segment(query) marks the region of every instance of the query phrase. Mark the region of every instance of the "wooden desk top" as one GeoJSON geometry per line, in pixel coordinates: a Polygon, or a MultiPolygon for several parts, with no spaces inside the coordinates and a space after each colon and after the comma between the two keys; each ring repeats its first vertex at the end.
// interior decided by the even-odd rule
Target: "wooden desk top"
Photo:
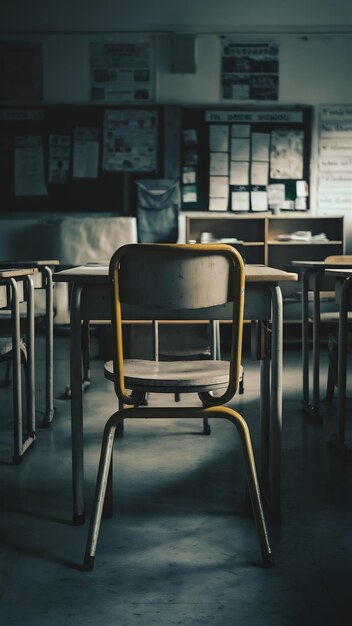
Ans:
{"type": "MultiPolygon", "coordinates": [[[[86,266],[80,266],[66,270],[56,272],[53,276],[54,281],[58,282],[79,283],[102,283],[106,282],[108,275],[108,265],[88,265],[86,266]]],[[[245,278],[247,283],[262,283],[291,282],[299,280],[297,274],[274,268],[262,265],[245,265],[245,278]]]]}
{"type": "Polygon", "coordinates": [[[346,278],[352,275],[352,268],[351,266],[342,268],[340,266],[338,267],[332,268],[332,267],[327,269],[326,272],[328,275],[337,277],[342,278],[346,278]]]}
{"type": "Polygon", "coordinates": [[[11,277],[16,278],[20,278],[29,275],[36,274],[39,270],[35,268],[20,268],[16,269],[12,268],[3,268],[5,269],[0,269],[0,279],[11,278],[11,277]]]}
{"type": "Polygon", "coordinates": [[[300,267],[308,269],[321,269],[325,268],[327,270],[333,268],[351,268],[351,263],[346,262],[345,264],[341,262],[335,263],[326,263],[324,260],[320,261],[295,260],[290,262],[294,266],[300,267]]]}
{"type": "Polygon", "coordinates": [[[18,261],[8,260],[4,261],[0,261],[0,267],[9,268],[39,268],[43,266],[57,266],[61,263],[56,259],[47,260],[43,259],[43,260],[18,261]]]}

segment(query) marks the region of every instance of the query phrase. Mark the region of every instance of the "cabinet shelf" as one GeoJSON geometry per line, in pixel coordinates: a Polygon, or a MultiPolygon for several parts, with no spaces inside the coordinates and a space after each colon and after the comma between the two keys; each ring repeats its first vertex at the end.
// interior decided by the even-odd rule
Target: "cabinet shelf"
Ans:
{"type": "Polygon", "coordinates": [[[342,240],[331,240],[327,241],[268,241],[267,244],[269,246],[310,246],[312,245],[317,246],[330,246],[343,245],[342,240]]]}
{"type": "MultiPolygon", "coordinates": [[[[292,261],[300,260],[309,261],[323,261],[326,256],[344,254],[344,216],[318,216],[298,213],[274,215],[269,213],[261,214],[246,214],[194,212],[184,213],[186,220],[186,241],[194,240],[199,241],[203,232],[210,232],[217,239],[234,237],[242,241],[243,255],[247,264],[261,264],[289,271],[298,271],[292,265],[292,261]],[[277,236],[282,235],[290,236],[294,231],[310,231],[314,235],[325,233],[327,241],[278,241],[277,236]]],[[[285,321],[297,321],[300,315],[298,304],[290,301],[297,288],[297,284],[282,284],[282,290],[284,299],[287,304],[285,308],[285,321]]],[[[327,290],[331,290],[331,286],[328,282],[322,287],[327,290]]]]}

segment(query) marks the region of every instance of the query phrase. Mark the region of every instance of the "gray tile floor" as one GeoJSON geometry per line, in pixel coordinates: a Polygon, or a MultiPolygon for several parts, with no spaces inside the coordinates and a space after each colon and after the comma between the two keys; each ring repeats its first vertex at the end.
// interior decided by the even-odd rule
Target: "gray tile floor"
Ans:
{"type": "MultiPolygon", "coordinates": [[[[323,409],[324,427],[310,426],[301,412],[301,364],[299,351],[285,352],[283,430],[283,522],[268,524],[277,565],[271,570],[263,570],[253,522],[244,514],[244,472],[237,439],[228,422],[215,422],[210,437],[201,436],[199,421],[149,421],[127,424],[125,437],[117,442],[115,457],[115,516],[103,522],[94,571],[87,573],[80,571],[88,526],[71,526],[70,445],[70,403],[60,397],[69,379],[68,337],[55,338],[55,404],[57,411],[52,428],[38,431],[37,442],[20,467],[5,464],[9,456],[10,390],[0,389],[1,432],[0,503],[0,624],[28,626],[106,626],[233,625],[249,623],[260,626],[339,626],[352,624],[352,464],[343,463],[326,444],[336,427],[336,403],[323,409]]],[[[103,423],[116,407],[111,384],[103,380],[101,360],[92,360],[92,386],[84,396],[87,507],[90,512],[103,423]]],[[[245,395],[237,397],[237,406],[249,422],[257,458],[258,448],[259,384],[257,366],[245,356],[245,395]]],[[[43,347],[41,338],[38,342],[38,408],[43,407],[42,357],[43,347]]]]}

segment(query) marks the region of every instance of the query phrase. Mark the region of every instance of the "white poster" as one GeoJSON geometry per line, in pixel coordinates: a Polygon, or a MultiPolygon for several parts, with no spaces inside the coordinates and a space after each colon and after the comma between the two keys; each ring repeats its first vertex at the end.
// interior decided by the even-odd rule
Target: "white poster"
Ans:
{"type": "Polygon", "coordinates": [[[277,100],[279,83],[279,63],[278,46],[274,44],[268,44],[234,43],[227,38],[222,38],[221,81],[221,95],[223,99],[242,100],[277,100]]]}
{"type": "Polygon", "coordinates": [[[352,201],[352,105],[337,105],[321,105],[319,112],[319,149],[318,172],[318,205],[321,210],[335,210],[341,213],[350,212],[352,201]]]}
{"type": "Polygon", "coordinates": [[[99,129],[89,128],[76,128],[74,132],[73,166],[73,178],[97,178],[98,174],[99,146],[99,129]]]}
{"type": "Polygon", "coordinates": [[[67,184],[69,179],[70,157],[70,135],[64,135],[50,134],[49,139],[49,182],[56,184],[67,184]]]}
{"type": "Polygon", "coordinates": [[[15,138],[14,165],[15,196],[43,196],[47,195],[47,190],[45,182],[43,148],[41,136],[20,136],[15,138]]]}
{"type": "Polygon", "coordinates": [[[99,42],[91,43],[90,47],[91,57],[91,100],[102,102],[131,103],[144,103],[154,101],[154,67],[152,37],[146,37],[137,41],[118,41],[101,43],[99,42]]]}
{"type": "Polygon", "coordinates": [[[270,163],[270,177],[273,179],[303,179],[303,150],[304,138],[303,131],[279,130],[281,131],[272,131],[271,138],[270,163]]]}
{"type": "Polygon", "coordinates": [[[157,171],[157,150],[158,120],[156,111],[136,110],[106,110],[104,118],[103,159],[103,171],[157,171]]]}

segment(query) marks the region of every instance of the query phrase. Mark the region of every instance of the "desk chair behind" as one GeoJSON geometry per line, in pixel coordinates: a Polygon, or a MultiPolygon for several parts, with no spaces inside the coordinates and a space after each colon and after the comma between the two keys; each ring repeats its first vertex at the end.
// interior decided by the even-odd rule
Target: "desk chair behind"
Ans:
{"type": "MultiPolygon", "coordinates": [[[[324,402],[329,405],[333,399],[335,388],[337,388],[338,371],[338,339],[337,332],[331,332],[328,337],[328,370],[326,392],[324,402]]],[[[324,261],[326,265],[331,266],[352,268],[352,255],[332,255],[327,257],[326,257],[324,261]]],[[[321,314],[321,319],[326,322],[336,323],[339,319],[339,315],[337,311],[334,313],[325,313],[321,314]]],[[[352,339],[349,334],[346,349],[350,353],[352,345],[352,339]]],[[[347,317],[352,320],[352,312],[347,317]]]]}
{"type": "Polygon", "coordinates": [[[114,383],[115,392],[123,408],[112,415],[105,426],[95,496],[84,561],[84,568],[89,570],[93,567],[103,508],[112,510],[111,502],[112,498],[111,461],[116,428],[127,418],[221,418],[225,418],[234,424],[239,434],[246,467],[249,492],[264,565],[272,566],[272,555],[267,533],[248,426],[242,417],[233,409],[222,405],[231,401],[237,390],[241,365],[244,292],[244,266],[240,254],[228,245],[176,245],[138,244],[121,247],[112,257],[109,270],[112,289],[113,340],[114,354],[113,361],[105,364],[105,376],[114,383]],[[213,360],[179,361],[124,360],[122,320],[127,317],[131,319],[172,320],[232,319],[231,348],[230,361],[213,360]],[[182,393],[198,393],[201,403],[198,407],[142,407],[147,393],[182,393]]]}
{"type": "Polygon", "coordinates": [[[21,462],[24,454],[35,441],[35,396],[34,361],[27,359],[27,347],[21,336],[20,329],[20,303],[25,299],[27,303],[26,323],[27,339],[31,346],[32,356],[34,348],[34,307],[33,284],[30,276],[38,271],[34,268],[18,269],[0,269],[0,288],[6,295],[3,303],[0,297],[0,308],[10,309],[10,333],[6,331],[0,335],[0,362],[7,362],[12,364],[13,380],[12,384],[13,394],[13,436],[14,440],[13,447],[13,461],[16,465],[21,462]],[[23,434],[22,405],[22,388],[21,367],[22,365],[25,373],[26,389],[26,432],[23,434]]]}

